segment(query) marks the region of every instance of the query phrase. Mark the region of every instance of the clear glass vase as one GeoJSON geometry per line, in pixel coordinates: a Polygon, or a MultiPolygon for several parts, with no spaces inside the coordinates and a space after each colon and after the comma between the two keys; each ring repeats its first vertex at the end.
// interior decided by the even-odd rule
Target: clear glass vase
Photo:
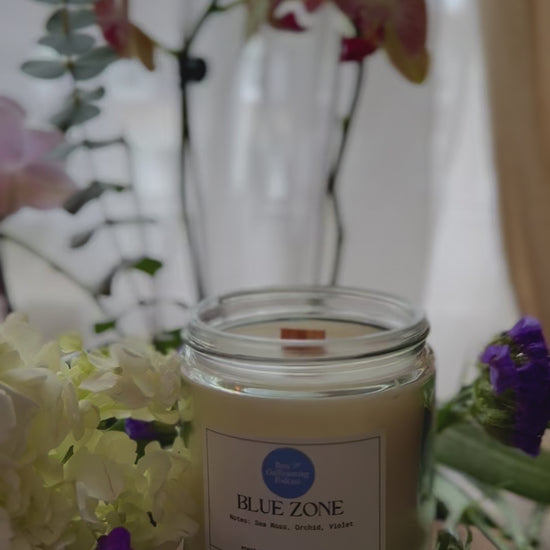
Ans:
{"type": "Polygon", "coordinates": [[[186,204],[190,237],[201,295],[210,295],[240,289],[271,285],[324,283],[322,273],[325,230],[326,186],[331,157],[331,137],[337,123],[335,108],[340,37],[334,25],[331,10],[327,9],[314,14],[305,32],[290,32],[275,29],[266,24],[244,41],[229,70],[214,59],[209,60],[209,86],[221,88],[216,106],[212,107],[212,94],[201,84],[193,88],[190,96],[189,127],[203,137],[199,147],[190,150],[183,168],[189,195],[186,204]],[[215,121],[209,131],[202,126],[200,114],[193,107],[193,100],[200,99],[201,89],[210,99],[210,118],[215,121]],[[217,68],[225,78],[214,72],[217,68]]]}

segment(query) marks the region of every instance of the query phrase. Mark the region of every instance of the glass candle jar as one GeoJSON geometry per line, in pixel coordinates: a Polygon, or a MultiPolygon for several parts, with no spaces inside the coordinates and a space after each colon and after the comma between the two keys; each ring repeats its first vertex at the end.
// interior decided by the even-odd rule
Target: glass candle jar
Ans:
{"type": "Polygon", "coordinates": [[[235,293],[201,303],[186,330],[184,353],[184,376],[189,382],[194,414],[190,442],[193,459],[191,486],[204,514],[198,536],[185,547],[194,550],[409,550],[425,549],[426,530],[431,519],[430,492],[430,447],[434,385],[433,356],[425,341],[430,328],[422,313],[399,299],[384,294],[348,289],[316,287],[235,293]]]}

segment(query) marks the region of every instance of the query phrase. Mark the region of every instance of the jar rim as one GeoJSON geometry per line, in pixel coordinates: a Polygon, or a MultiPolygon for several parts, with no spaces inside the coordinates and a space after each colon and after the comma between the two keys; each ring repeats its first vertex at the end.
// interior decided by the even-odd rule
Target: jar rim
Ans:
{"type": "Polygon", "coordinates": [[[310,351],[292,356],[292,363],[346,360],[383,355],[415,347],[424,343],[429,332],[429,324],[422,310],[394,295],[388,293],[350,287],[304,286],[274,287],[235,292],[205,299],[195,307],[190,321],[184,330],[184,343],[197,352],[217,357],[229,357],[246,361],[289,362],[289,358],[281,353],[283,341],[285,350],[299,349],[310,351]],[[378,328],[376,332],[354,336],[333,337],[313,340],[298,340],[250,335],[232,332],[227,329],[283,319],[340,321],[368,325],[378,328]]]}

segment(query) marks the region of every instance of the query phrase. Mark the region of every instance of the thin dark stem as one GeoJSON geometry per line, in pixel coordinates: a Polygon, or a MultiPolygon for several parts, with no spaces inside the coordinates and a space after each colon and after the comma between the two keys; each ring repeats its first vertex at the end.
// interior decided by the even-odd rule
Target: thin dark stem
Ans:
{"type": "MultiPolygon", "coordinates": [[[[184,72],[185,64],[188,60],[193,44],[199,33],[211,15],[215,13],[226,12],[240,5],[244,5],[247,0],[234,0],[224,5],[219,5],[219,0],[211,0],[210,4],[199,18],[188,35],[184,39],[183,48],[179,51],[168,51],[177,57],[180,65],[181,111],[182,118],[181,139],[181,164],[180,193],[182,205],[182,214],[183,222],[187,232],[187,239],[191,257],[193,275],[197,299],[202,299],[205,295],[203,276],[201,271],[200,256],[196,230],[190,222],[188,210],[188,185],[186,175],[187,163],[191,169],[190,160],[192,156],[191,132],[189,120],[189,103],[188,84],[184,72]]],[[[198,192],[196,199],[201,200],[198,192]]],[[[195,181],[199,175],[195,173],[195,181]]]]}
{"type": "Polygon", "coordinates": [[[182,51],[188,53],[193,42],[203,26],[210,15],[216,11],[217,9],[218,0],[211,0],[210,4],[198,20],[187,37],[184,38],[184,45],[182,51]]]}
{"type": "Polygon", "coordinates": [[[205,292],[200,265],[200,254],[194,228],[190,221],[188,211],[188,188],[186,174],[186,169],[187,155],[191,156],[191,149],[188,100],[187,84],[182,81],[181,88],[182,131],[181,154],[180,192],[182,207],[182,217],[187,236],[187,240],[191,258],[191,266],[195,283],[195,289],[198,301],[205,297],[205,292]]]}
{"type": "Polygon", "coordinates": [[[200,254],[195,229],[190,222],[188,210],[188,187],[186,174],[187,162],[187,155],[191,156],[191,134],[189,120],[189,109],[188,84],[183,73],[182,67],[187,62],[192,45],[198,34],[210,15],[217,10],[218,0],[212,0],[207,8],[192,29],[189,35],[185,37],[182,50],[177,54],[180,66],[181,112],[182,121],[181,132],[181,159],[180,192],[183,222],[186,232],[191,259],[192,271],[197,299],[200,300],[205,296],[205,292],[200,264],[200,254]]]}
{"type": "Polygon", "coordinates": [[[360,98],[364,80],[365,70],[365,63],[362,61],[357,64],[356,78],[353,96],[347,116],[342,120],[342,134],[338,154],[329,174],[327,182],[327,196],[331,203],[336,226],[336,244],[330,279],[330,284],[334,286],[337,282],[340,274],[342,254],[345,237],[345,230],[336,187],[346,150],[353,121],[354,121],[360,98]]]}

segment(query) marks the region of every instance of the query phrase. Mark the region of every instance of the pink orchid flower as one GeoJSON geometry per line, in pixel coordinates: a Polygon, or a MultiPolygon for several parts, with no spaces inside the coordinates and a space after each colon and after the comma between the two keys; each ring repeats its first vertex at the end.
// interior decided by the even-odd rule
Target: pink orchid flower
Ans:
{"type": "MultiPolygon", "coordinates": [[[[324,2],[332,2],[348,17],[356,29],[357,37],[343,38],[341,56],[342,61],[360,61],[380,48],[385,48],[392,62],[401,73],[411,81],[420,82],[424,80],[427,74],[429,63],[429,57],[426,49],[427,31],[427,10],[425,0],[303,0],[304,7],[311,12],[316,11],[324,2]]],[[[293,12],[288,12],[282,17],[278,17],[278,7],[286,0],[270,0],[270,23],[277,28],[299,32],[305,30],[300,24],[293,12]]]]}
{"type": "Polygon", "coordinates": [[[0,96],[0,220],[14,213],[25,206],[41,209],[48,209],[61,206],[68,197],[78,189],[75,184],[65,171],[63,163],[49,158],[46,156],[63,143],[64,137],[59,131],[30,130],[24,127],[25,111],[17,103],[8,98],[0,96]]]}
{"type": "Polygon", "coordinates": [[[129,15],[129,5],[128,0],[100,0],[94,3],[93,8],[99,25],[106,41],[121,57],[128,58],[134,57],[140,60],[147,69],[154,70],[154,56],[155,42],[137,26],[130,22],[129,15]]]}

